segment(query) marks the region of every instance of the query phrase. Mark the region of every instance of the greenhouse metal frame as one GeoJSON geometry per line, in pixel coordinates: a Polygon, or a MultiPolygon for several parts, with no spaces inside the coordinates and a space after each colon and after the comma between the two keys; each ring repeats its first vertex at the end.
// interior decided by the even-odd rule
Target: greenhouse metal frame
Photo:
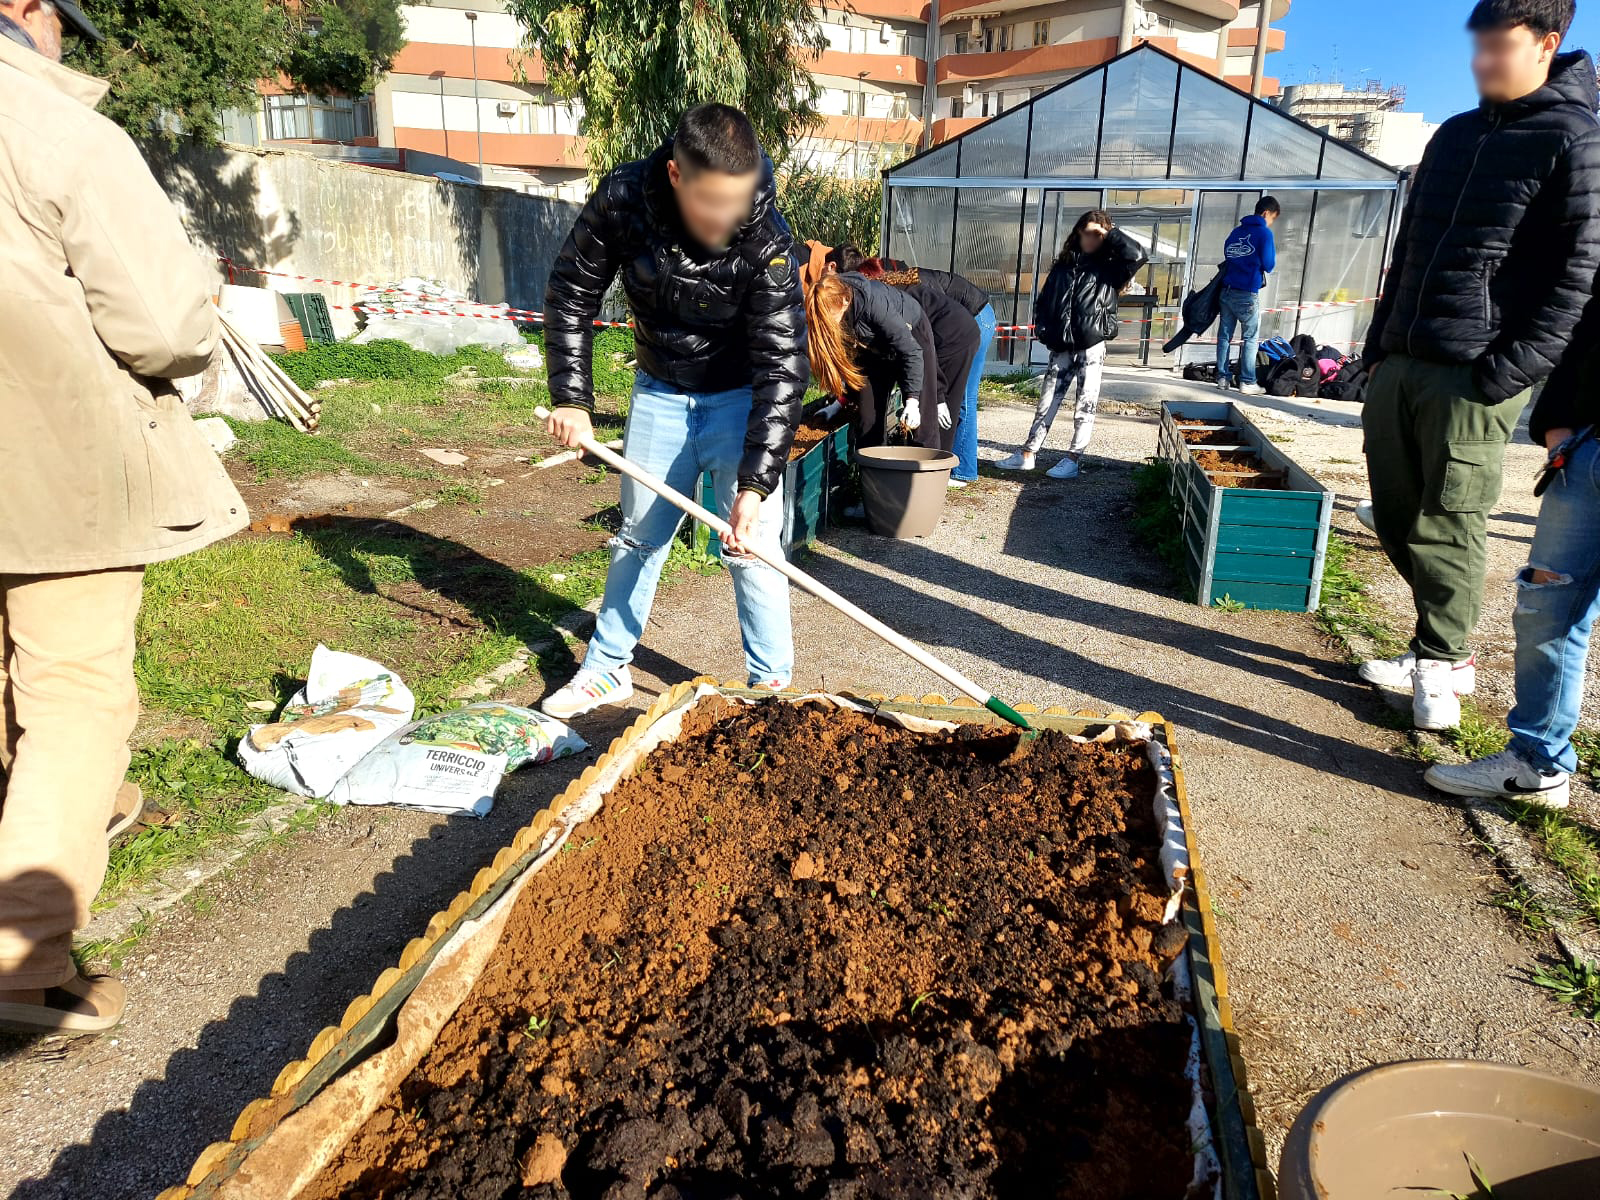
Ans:
{"type": "Polygon", "coordinates": [[[1214,341],[1196,340],[1172,359],[1159,348],[1179,327],[1181,298],[1210,279],[1228,234],[1263,194],[1273,194],[1284,208],[1275,226],[1279,263],[1263,294],[1262,338],[1305,332],[1345,350],[1358,348],[1369,322],[1397,219],[1404,173],[1147,43],[1124,53],[884,172],[883,253],[919,265],[960,272],[989,292],[1002,332],[989,356],[990,369],[1043,363],[1048,354],[1028,337],[1034,299],[1061,244],[1081,212],[1101,207],[1149,252],[1151,260],[1123,300],[1124,333],[1110,348],[1118,357],[1163,365],[1215,356],[1214,341]]]}

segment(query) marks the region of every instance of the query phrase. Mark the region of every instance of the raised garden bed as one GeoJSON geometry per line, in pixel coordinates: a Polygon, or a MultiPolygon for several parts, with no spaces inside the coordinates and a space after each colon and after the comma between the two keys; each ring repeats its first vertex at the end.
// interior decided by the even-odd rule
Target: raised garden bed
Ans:
{"type": "Polygon", "coordinates": [[[1046,714],[1044,737],[1018,754],[1017,737],[972,708],[791,698],[759,705],[680,688],[662,701],[500,857],[383,979],[237,1122],[233,1141],[208,1148],[177,1198],[486,1197],[590,1198],[875,1197],[1165,1197],[1261,1195],[1261,1146],[1227,1029],[1230,1018],[1201,874],[1186,845],[1182,782],[1163,727],[1046,714]],[[397,1012],[391,1045],[337,1079],[397,1012]]]}
{"type": "MultiPolygon", "coordinates": [[[[825,528],[833,499],[848,480],[850,427],[847,422],[832,429],[808,423],[798,429],[784,476],[782,545],[786,554],[813,543],[825,528]]],[[[720,542],[705,528],[696,524],[696,540],[714,557],[720,557],[720,542]]],[[[706,472],[701,481],[701,503],[715,512],[716,496],[711,475],[706,472]]]]}
{"type": "Polygon", "coordinates": [[[1232,402],[1164,402],[1158,439],[1158,456],[1171,465],[1172,499],[1181,517],[1187,570],[1200,604],[1208,606],[1224,600],[1254,608],[1301,612],[1317,610],[1334,495],[1282,452],[1232,402]]]}

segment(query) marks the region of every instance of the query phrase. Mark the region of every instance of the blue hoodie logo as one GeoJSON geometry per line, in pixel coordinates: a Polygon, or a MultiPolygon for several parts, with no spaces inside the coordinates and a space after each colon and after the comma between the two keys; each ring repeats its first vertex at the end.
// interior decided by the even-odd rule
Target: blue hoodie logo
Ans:
{"type": "Polygon", "coordinates": [[[1243,234],[1228,242],[1225,247],[1225,256],[1230,259],[1240,259],[1254,257],[1257,253],[1257,249],[1253,241],[1248,234],[1243,234]]]}

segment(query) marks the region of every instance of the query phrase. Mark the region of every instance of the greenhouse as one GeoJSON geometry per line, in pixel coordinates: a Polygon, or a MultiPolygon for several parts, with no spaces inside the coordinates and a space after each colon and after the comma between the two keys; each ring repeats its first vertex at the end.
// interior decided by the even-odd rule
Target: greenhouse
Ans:
{"type": "MultiPolygon", "coordinates": [[[[1283,208],[1275,227],[1279,261],[1263,295],[1262,337],[1309,332],[1320,344],[1357,345],[1368,327],[1397,213],[1401,177],[1398,171],[1149,45],[1142,45],[886,172],[884,242],[886,254],[920,265],[957,271],[989,291],[1001,326],[1029,327],[1034,296],[1078,216],[1099,207],[1149,251],[1150,262],[1123,298],[1124,331],[1111,350],[1122,361],[1162,366],[1214,355],[1214,342],[1198,340],[1171,357],[1160,348],[1180,328],[1180,303],[1189,290],[1210,281],[1228,234],[1264,193],[1276,196],[1283,208]]],[[[1021,334],[995,340],[990,367],[1045,362],[1045,350],[1021,334]]]]}

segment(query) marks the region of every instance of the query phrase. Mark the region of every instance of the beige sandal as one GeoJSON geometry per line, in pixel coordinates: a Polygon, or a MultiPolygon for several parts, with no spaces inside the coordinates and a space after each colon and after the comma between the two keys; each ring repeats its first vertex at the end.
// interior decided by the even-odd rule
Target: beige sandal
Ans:
{"type": "Polygon", "coordinates": [[[0,992],[0,1029],[16,1033],[35,1034],[68,1033],[79,1034],[102,1033],[115,1027],[121,1021],[127,995],[121,982],[111,977],[78,975],[53,988],[0,992]]]}
{"type": "Polygon", "coordinates": [[[109,842],[138,822],[144,810],[144,803],[141,786],[132,782],[125,782],[118,788],[113,811],[107,827],[106,835],[109,842]]]}

